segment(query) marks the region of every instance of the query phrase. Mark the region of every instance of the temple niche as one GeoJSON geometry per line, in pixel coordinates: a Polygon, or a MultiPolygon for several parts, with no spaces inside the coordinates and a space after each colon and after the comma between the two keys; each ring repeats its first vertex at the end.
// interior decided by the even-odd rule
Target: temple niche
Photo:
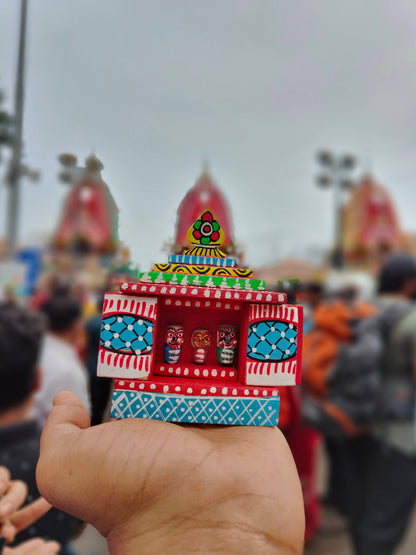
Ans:
{"type": "Polygon", "coordinates": [[[401,229],[393,201],[388,191],[376,182],[372,176],[367,175],[362,178],[351,192],[350,196],[343,210],[342,225],[342,249],[344,262],[347,267],[354,267],[376,271],[386,256],[394,252],[409,250],[409,238],[401,229]]]}

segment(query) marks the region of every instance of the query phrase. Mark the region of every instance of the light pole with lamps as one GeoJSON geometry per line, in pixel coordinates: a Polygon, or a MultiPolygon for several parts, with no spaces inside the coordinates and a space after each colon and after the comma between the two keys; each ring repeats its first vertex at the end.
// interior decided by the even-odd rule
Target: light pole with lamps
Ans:
{"type": "Polygon", "coordinates": [[[10,115],[4,112],[2,114],[3,130],[6,134],[3,137],[3,143],[11,147],[12,152],[9,167],[6,178],[6,183],[9,189],[7,212],[6,214],[7,242],[8,257],[13,258],[16,253],[18,233],[20,198],[20,183],[22,175],[28,177],[34,181],[37,181],[39,177],[39,172],[28,167],[22,164],[22,157],[23,143],[22,139],[23,123],[24,97],[25,56],[26,42],[27,0],[21,0],[19,42],[14,105],[14,113],[10,115]]]}
{"type": "Polygon", "coordinates": [[[331,151],[323,150],[317,153],[317,160],[321,167],[321,172],[317,178],[317,182],[320,187],[325,188],[332,187],[334,190],[334,210],[335,214],[334,237],[334,247],[331,259],[334,268],[343,268],[342,238],[343,228],[342,224],[343,210],[342,193],[353,188],[354,184],[350,176],[352,171],[355,167],[356,161],[354,157],[348,154],[339,156],[335,156],[331,151]]]}

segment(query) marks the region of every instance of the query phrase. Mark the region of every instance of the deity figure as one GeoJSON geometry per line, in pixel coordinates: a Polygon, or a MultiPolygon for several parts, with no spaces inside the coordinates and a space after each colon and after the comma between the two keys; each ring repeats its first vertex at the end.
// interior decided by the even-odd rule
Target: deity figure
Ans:
{"type": "Polygon", "coordinates": [[[236,347],[237,345],[237,330],[235,326],[227,325],[223,325],[218,327],[217,332],[217,359],[218,363],[224,366],[232,366],[234,361],[236,347]]]}
{"type": "Polygon", "coordinates": [[[193,359],[194,363],[198,364],[202,364],[205,362],[209,346],[210,346],[210,332],[205,329],[196,329],[192,335],[191,342],[193,349],[193,359]]]}
{"type": "Polygon", "coordinates": [[[177,363],[179,359],[181,351],[181,347],[183,343],[184,339],[184,330],[182,325],[174,324],[176,325],[169,325],[167,328],[165,340],[165,362],[172,364],[177,363]]]}

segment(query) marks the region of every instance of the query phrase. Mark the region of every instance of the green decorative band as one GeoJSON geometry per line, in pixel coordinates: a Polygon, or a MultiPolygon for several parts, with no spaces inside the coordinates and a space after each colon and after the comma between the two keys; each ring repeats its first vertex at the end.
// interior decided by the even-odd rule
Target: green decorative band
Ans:
{"type": "Polygon", "coordinates": [[[266,289],[266,284],[264,280],[259,280],[227,277],[204,275],[194,275],[159,272],[153,272],[139,273],[139,281],[147,283],[168,283],[177,285],[188,286],[218,287],[223,288],[230,288],[238,290],[245,290],[262,291],[266,289]]]}

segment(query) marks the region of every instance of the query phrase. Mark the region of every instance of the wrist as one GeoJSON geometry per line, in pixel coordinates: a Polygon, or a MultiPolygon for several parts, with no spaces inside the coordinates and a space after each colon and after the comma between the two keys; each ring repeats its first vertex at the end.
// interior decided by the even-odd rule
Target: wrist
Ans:
{"type": "Polygon", "coordinates": [[[289,538],[278,537],[263,531],[253,530],[249,524],[243,523],[234,523],[227,521],[208,524],[190,518],[182,525],[172,526],[161,523],[156,524],[150,529],[144,530],[142,526],[135,527],[133,521],[119,529],[111,532],[107,537],[107,543],[111,555],[167,555],[179,555],[203,553],[214,553],[218,555],[235,553],[242,554],[262,553],[262,555],[296,555],[302,553],[304,545],[297,545],[291,542],[289,538]]]}
{"type": "MultiPolygon", "coordinates": [[[[107,541],[109,550],[111,555],[167,555],[183,555],[187,553],[214,553],[218,555],[234,553],[261,553],[265,555],[277,554],[276,547],[269,543],[265,538],[261,538],[249,533],[243,533],[236,529],[231,530],[211,529],[200,529],[196,528],[191,532],[178,532],[166,534],[163,530],[158,529],[153,533],[147,533],[140,535],[127,537],[117,536],[108,536],[107,541]]],[[[277,553],[287,554],[296,553],[289,548],[283,549],[277,553]]]]}

